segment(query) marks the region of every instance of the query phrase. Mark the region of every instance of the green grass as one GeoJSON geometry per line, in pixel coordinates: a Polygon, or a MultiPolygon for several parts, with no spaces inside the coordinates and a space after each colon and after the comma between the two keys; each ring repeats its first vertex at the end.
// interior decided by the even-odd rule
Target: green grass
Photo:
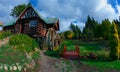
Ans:
{"type": "Polygon", "coordinates": [[[0,31],[0,39],[3,39],[12,35],[13,34],[9,31],[7,31],[3,32],[5,31],[0,31]]]}
{"type": "MultiPolygon", "coordinates": [[[[4,64],[11,65],[18,63],[23,66],[25,67],[25,63],[30,63],[31,59],[32,58],[32,59],[36,61],[37,60],[40,58],[40,54],[39,51],[35,51],[35,47],[38,47],[38,45],[35,40],[28,36],[23,34],[17,34],[19,35],[14,35],[10,37],[10,39],[9,43],[0,47],[0,64],[4,64]],[[27,58],[29,57],[25,54],[29,54],[29,55],[31,58],[27,58]]],[[[30,69],[28,70],[32,70],[28,72],[34,72],[36,71],[31,71],[35,69],[30,69]]],[[[36,65],[35,68],[37,68],[36,65]]]]}
{"type": "Polygon", "coordinates": [[[102,70],[109,69],[113,69],[120,70],[120,61],[93,61],[90,60],[86,61],[82,61],[82,63],[92,66],[94,66],[98,68],[99,70],[104,69],[102,70]]]}
{"type": "Polygon", "coordinates": [[[106,52],[110,52],[108,50],[108,46],[103,43],[99,42],[84,42],[72,40],[66,40],[68,41],[64,41],[64,45],[68,46],[67,47],[67,51],[75,51],[75,45],[77,45],[78,43],[79,47],[81,53],[92,52],[96,52],[94,53],[98,52],[96,53],[103,52],[101,53],[106,52]]]}
{"type": "Polygon", "coordinates": [[[109,70],[113,69],[120,70],[120,61],[112,61],[109,57],[109,47],[108,43],[104,42],[84,42],[72,40],[66,40],[65,42],[64,40],[64,45],[68,46],[67,47],[67,49],[68,51],[75,50],[75,45],[78,44],[79,45],[80,55],[83,56],[87,54],[87,53],[91,53],[92,52],[96,54],[97,58],[98,59],[93,60],[89,59],[84,60],[86,59],[80,59],[80,61],[84,64],[91,66],[94,66],[99,69],[99,70],[104,72],[104,70],[109,69],[107,70],[111,69],[109,70]]]}
{"type": "Polygon", "coordinates": [[[6,46],[2,46],[0,49],[0,63],[7,64],[11,65],[12,64],[18,63],[23,64],[23,63],[28,61],[28,58],[27,60],[26,55],[24,51],[15,49],[9,46],[10,45],[4,45],[6,46]]]}
{"type": "Polygon", "coordinates": [[[22,49],[28,51],[26,52],[30,52],[33,51],[36,46],[38,49],[38,43],[32,38],[27,35],[23,34],[16,34],[18,35],[11,36],[10,39],[9,44],[12,46],[16,46],[17,49],[22,49]]]}

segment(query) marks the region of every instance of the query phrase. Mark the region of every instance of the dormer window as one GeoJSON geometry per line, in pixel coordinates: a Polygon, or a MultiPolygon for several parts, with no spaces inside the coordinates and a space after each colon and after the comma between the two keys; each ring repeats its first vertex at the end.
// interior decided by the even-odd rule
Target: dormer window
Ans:
{"type": "Polygon", "coordinates": [[[29,26],[32,27],[36,27],[38,23],[38,21],[37,20],[34,20],[30,21],[30,22],[29,26]]]}

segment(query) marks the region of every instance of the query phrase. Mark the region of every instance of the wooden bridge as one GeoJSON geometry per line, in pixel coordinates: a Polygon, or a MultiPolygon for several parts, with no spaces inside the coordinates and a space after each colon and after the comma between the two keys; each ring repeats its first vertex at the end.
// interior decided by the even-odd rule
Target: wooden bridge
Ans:
{"type": "Polygon", "coordinates": [[[73,60],[78,59],[80,58],[79,51],[79,46],[77,44],[75,47],[76,51],[67,51],[66,47],[67,48],[66,44],[65,46],[64,44],[63,56],[64,58],[73,60]]]}

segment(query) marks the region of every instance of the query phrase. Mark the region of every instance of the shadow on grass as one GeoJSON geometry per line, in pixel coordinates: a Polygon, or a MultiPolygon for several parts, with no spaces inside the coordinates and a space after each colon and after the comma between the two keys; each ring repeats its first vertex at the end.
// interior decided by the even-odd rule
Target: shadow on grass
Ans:
{"type": "Polygon", "coordinates": [[[80,58],[79,60],[81,61],[85,61],[94,62],[111,62],[116,61],[110,58],[103,58],[91,59],[87,58],[87,59],[80,58]]]}

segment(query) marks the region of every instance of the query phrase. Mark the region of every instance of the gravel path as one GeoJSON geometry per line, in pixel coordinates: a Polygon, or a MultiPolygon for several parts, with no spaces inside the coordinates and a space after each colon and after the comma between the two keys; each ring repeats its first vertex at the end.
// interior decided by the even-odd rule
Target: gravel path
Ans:
{"type": "Polygon", "coordinates": [[[53,58],[47,57],[49,56],[44,55],[43,51],[40,51],[40,70],[39,68],[38,72],[56,72],[54,66],[52,66],[56,63],[52,61],[56,60],[53,58]],[[52,62],[53,62],[53,63],[52,64],[52,62]]]}

